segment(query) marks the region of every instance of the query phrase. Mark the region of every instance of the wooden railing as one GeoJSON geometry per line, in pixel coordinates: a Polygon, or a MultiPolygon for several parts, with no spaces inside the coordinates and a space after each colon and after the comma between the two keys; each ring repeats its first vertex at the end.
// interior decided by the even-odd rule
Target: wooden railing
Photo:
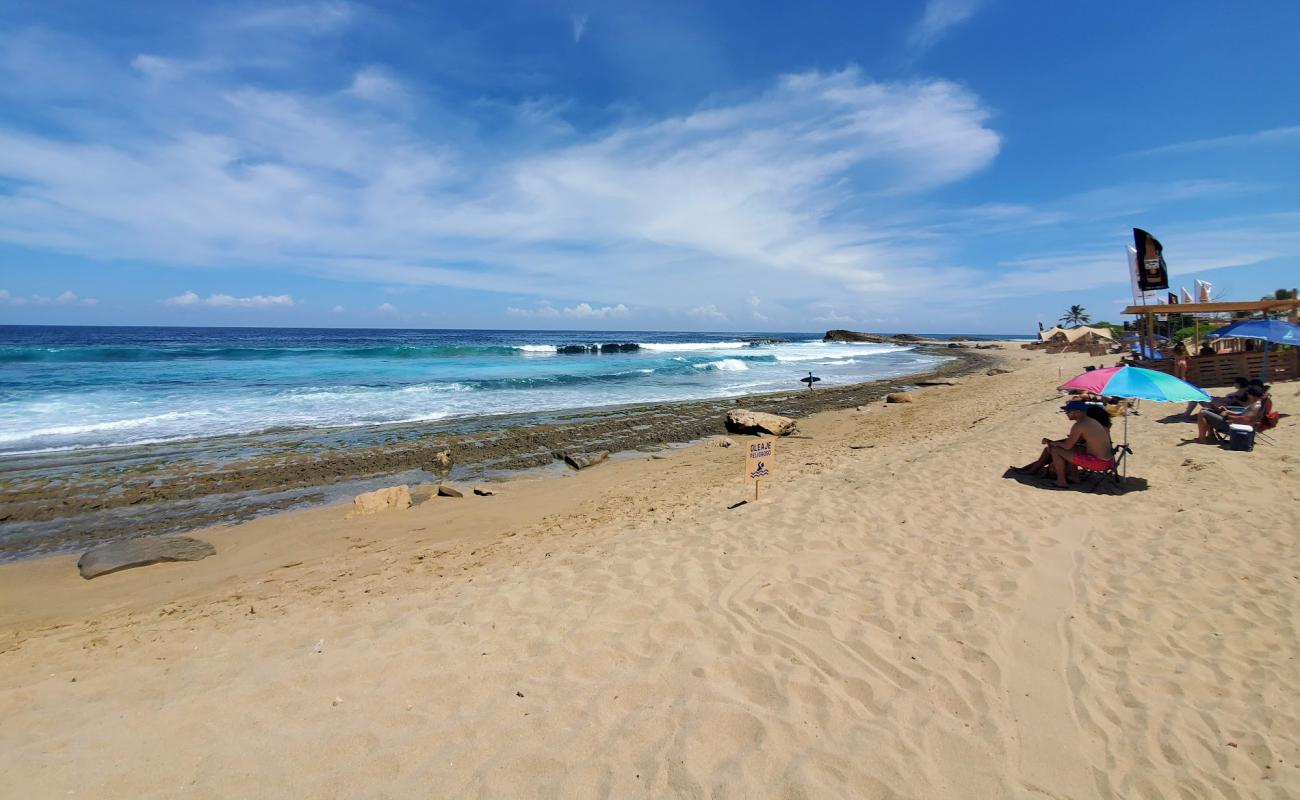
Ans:
{"type": "MultiPolygon", "coordinates": [[[[1252,351],[1204,356],[1191,356],[1189,360],[1187,380],[1194,385],[1205,387],[1219,387],[1230,386],[1235,377],[1242,376],[1249,378],[1261,377],[1264,366],[1264,352],[1252,351]]],[[[1268,376],[1264,379],[1269,383],[1300,378],[1300,348],[1286,347],[1270,351],[1268,355],[1268,376]]],[[[1139,366],[1173,374],[1173,362],[1170,357],[1159,361],[1142,361],[1139,366]]]]}

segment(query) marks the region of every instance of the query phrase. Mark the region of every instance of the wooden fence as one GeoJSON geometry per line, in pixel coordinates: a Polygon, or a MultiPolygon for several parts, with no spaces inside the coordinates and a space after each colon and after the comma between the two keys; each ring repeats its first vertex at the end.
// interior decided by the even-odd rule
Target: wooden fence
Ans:
{"type": "MultiPolygon", "coordinates": [[[[1204,387],[1229,387],[1236,376],[1243,376],[1249,378],[1261,377],[1264,365],[1264,352],[1252,351],[1190,357],[1187,380],[1194,385],[1204,387]]],[[[1284,347],[1268,352],[1268,376],[1265,380],[1269,383],[1300,378],[1300,348],[1284,347]]],[[[1173,361],[1169,358],[1158,361],[1142,361],[1139,366],[1173,374],[1173,361]]]]}

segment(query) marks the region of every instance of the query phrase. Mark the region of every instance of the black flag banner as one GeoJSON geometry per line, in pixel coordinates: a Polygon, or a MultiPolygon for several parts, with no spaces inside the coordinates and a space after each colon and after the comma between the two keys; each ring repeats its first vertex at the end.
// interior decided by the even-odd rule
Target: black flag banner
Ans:
{"type": "Polygon", "coordinates": [[[1141,292],[1168,289],[1169,285],[1166,265],[1162,253],[1162,247],[1158,240],[1142,229],[1133,228],[1135,247],[1138,254],[1138,285],[1141,292]]]}
{"type": "Polygon", "coordinates": [[[1179,299],[1177,295],[1171,292],[1167,293],[1167,303],[1170,305],[1179,304],[1179,299]]]}

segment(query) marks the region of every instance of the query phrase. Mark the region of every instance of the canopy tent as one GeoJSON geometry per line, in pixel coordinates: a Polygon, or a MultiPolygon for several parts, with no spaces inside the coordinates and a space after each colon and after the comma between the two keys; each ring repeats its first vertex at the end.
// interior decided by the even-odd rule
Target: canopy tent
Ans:
{"type": "Polygon", "coordinates": [[[1051,328],[1046,330],[1040,331],[1038,335],[1040,341],[1046,341],[1058,334],[1064,334],[1065,330],[1056,325],[1051,328]]]}
{"type": "Polygon", "coordinates": [[[1094,337],[1113,341],[1114,337],[1109,329],[1084,326],[1070,329],[1055,327],[1038,333],[1040,340],[1044,341],[1059,337],[1063,338],[1067,343],[1072,344],[1081,340],[1087,341],[1094,337]]]}

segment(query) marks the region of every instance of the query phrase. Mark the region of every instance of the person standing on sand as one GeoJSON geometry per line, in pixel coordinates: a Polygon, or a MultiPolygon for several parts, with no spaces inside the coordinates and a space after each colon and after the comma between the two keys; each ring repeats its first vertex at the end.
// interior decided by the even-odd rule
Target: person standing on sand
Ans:
{"type": "Polygon", "coordinates": [[[1174,347],[1172,352],[1174,361],[1173,375],[1180,380],[1186,381],[1189,364],[1189,354],[1185,346],[1182,342],[1178,342],[1174,347]]]}
{"type": "Polygon", "coordinates": [[[1069,465],[1096,471],[1108,470],[1114,466],[1113,447],[1108,428],[1088,414],[1088,403],[1072,399],[1061,407],[1073,424],[1067,437],[1062,440],[1043,439],[1042,443],[1049,448],[1056,479],[1053,487],[1060,489],[1068,488],[1066,473],[1069,465]]]}

